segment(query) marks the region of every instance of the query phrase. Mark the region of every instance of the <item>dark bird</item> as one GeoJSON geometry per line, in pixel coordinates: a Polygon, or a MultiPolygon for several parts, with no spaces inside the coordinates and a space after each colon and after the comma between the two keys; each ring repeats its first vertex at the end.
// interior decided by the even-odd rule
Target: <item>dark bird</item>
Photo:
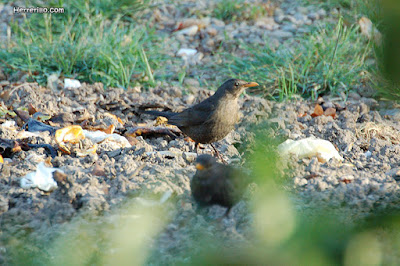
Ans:
{"type": "Polygon", "coordinates": [[[220,156],[218,152],[212,143],[222,139],[233,130],[239,118],[239,111],[238,98],[240,95],[246,88],[251,87],[258,86],[259,84],[255,82],[248,82],[238,79],[230,79],[221,85],[213,95],[199,103],[178,113],[174,112],[148,111],[144,111],[144,113],[153,115],[166,117],[169,124],[175,125],[185,134],[195,141],[197,150],[199,143],[206,144],[211,144],[217,155],[220,156]]]}
{"type": "Polygon", "coordinates": [[[215,157],[207,154],[202,154],[197,157],[195,164],[197,170],[190,183],[192,195],[195,200],[201,207],[209,205],[217,204],[228,208],[224,216],[223,217],[227,216],[232,208],[241,198],[249,182],[249,180],[247,176],[239,170],[227,165],[222,164],[217,162],[215,157]]]}

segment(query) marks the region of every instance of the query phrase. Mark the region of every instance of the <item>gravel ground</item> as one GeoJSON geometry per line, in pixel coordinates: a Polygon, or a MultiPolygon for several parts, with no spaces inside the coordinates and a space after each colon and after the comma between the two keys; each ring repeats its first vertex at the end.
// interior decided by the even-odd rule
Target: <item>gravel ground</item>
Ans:
{"type": "Polygon", "coordinates": [[[221,1],[180,1],[176,6],[167,1],[160,1],[154,12],[148,15],[148,22],[162,34],[166,34],[163,47],[165,53],[173,57],[180,57],[184,60],[167,60],[165,71],[161,74],[167,76],[175,76],[182,71],[182,67],[185,67],[187,79],[183,83],[188,86],[199,86],[199,84],[221,84],[225,78],[215,74],[219,72],[220,65],[225,62],[227,53],[241,57],[248,53],[240,44],[240,42],[263,47],[267,42],[270,47],[275,48],[283,44],[288,45],[297,45],[292,42],[296,37],[309,33],[312,29],[329,21],[335,21],[338,13],[334,9],[329,17],[325,10],[314,6],[301,7],[297,1],[276,1],[268,2],[256,0],[254,1],[245,1],[249,7],[243,11],[243,16],[250,16],[250,7],[256,7],[260,10],[264,10],[265,14],[257,15],[246,20],[238,18],[234,21],[224,21],[213,16],[213,12],[221,1]],[[179,53],[180,49],[194,49],[195,55],[179,53]],[[186,30],[192,28],[195,30],[186,30]]]}
{"type": "MultiPolygon", "coordinates": [[[[199,249],[191,239],[199,235],[224,241],[227,246],[245,244],[251,241],[252,217],[247,199],[240,201],[233,209],[230,216],[219,223],[212,222],[224,213],[225,208],[214,206],[198,212],[190,194],[189,182],[195,171],[192,152],[194,144],[180,135],[173,137],[158,133],[128,138],[131,145],[123,147],[110,141],[98,144],[97,153],[81,157],[74,152],[69,156],[57,150],[57,156],[51,159],[52,166],[62,170],[65,175],[57,181],[59,187],[51,192],[21,188],[20,179],[35,170],[39,162],[51,157],[46,148],[33,148],[2,155],[6,162],[0,165],[0,258],[2,263],[11,263],[22,238],[32,244],[29,251],[40,253],[44,259],[55,259],[51,251],[42,249],[61,236],[72,232],[77,225],[84,224],[94,228],[100,224],[114,224],[116,217],[123,216],[127,202],[135,202],[142,206],[166,211],[167,222],[148,243],[153,250],[147,262],[152,264],[185,262],[199,249]]],[[[335,145],[344,161],[319,162],[316,158],[306,159],[291,158],[290,167],[286,171],[287,181],[284,186],[293,196],[297,209],[306,212],[313,209],[316,203],[331,207],[332,211],[348,209],[346,219],[353,221],[366,216],[375,208],[395,206],[399,199],[400,170],[399,165],[400,139],[398,135],[400,115],[395,104],[366,98],[362,88],[345,98],[326,96],[318,101],[324,108],[335,107],[337,116],[311,116],[316,103],[298,98],[282,103],[272,102],[256,96],[244,95],[240,100],[242,118],[235,131],[215,145],[232,165],[242,165],[254,137],[253,126],[269,125],[268,134],[280,138],[300,139],[313,136],[327,140],[335,145]]],[[[155,88],[143,92],[141,88],[104,90],[102,84],[84,84],[78,89],[53,89],[22,81],[11,81],[9,76],[0,81],[0,103],[12,110],[32,106],[39,112],[52,116],[63,114],[62,118],[50,124],[56,128],[78,123],[87,128],[106,128],[114,124],[117,134],[122,135],[140,123],[152,127],[155,122],[151,117],[138,114],[137,108],[144,105],[159,104],[175,111],[198,102],[212,94],[212,90],[203,89],[198,79],[220,81],[229,77],[220,77],[214,73],[213,62],[222,59],[213,53],[221,44],[223,49],[239,55],[243,52],[235,44],[220,39],[224,32],[233,38],[239,38],[262,45],[265,36],[278,45],[307,32],[311,25],[332,19],[332,14],[310,7],[299,7],[288,1],[274,4],[272,14],[250,21],[226,22],[210,17],[209,4],[216,4],[212,1],[186,1],[174,6],[163,1],[149,19],[159,31],[171,35],[166,40],[166,52],[173,56],[182,48],[197,49],[194,56],[183,56],[183,60],[166,62],[171,66],[166,72],[176,73],[185,64],[189,69],[184,88],[174,82],[158,84],[155,88]],[[200,10],[194,25],[204,25],[193,36],[177,32],[170,34],[181,21],[195,17],[191,10],[200,10]]],[[[0,139],[15,140],[25,138],[27,143],[57,145],[54,136],[47,132],[26,133],[22,129],[23,122],[18,118],[0,118],[0,139]],[[7,120],[14,120],[17,124],[11,127],[7,120]]],[[[0,7],[1,36],[7,26],[6,15],[10,5],[0,7]]],[[[71,148],[86,150],[95,144],[86,138],[71,148]]],[[[95,238],[95,243],[89,243],[103,251],[107,245],[104,240],[95,238]]],[[[206,144],[202,153],[213,153],[206,144]]],[[[105,234],[116,232],[115,228],[105,234]]]]}

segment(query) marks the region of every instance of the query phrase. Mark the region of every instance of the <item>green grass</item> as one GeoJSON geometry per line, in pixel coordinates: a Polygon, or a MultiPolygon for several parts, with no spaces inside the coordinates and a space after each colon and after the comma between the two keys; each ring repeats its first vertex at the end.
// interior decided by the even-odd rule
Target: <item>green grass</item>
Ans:
{"type": "Polygon", "coordinates": [[[354,23],[362,16],[366,16],[373,21],[374,24],[380,24],[382,19],[382,0],[327,0],[323,1],[319,0],[303,0],[303,5],[316,5],[328,10],[336,9],[340,10],[341,15],[343,15],[346,21],[350,23],[354,23]]]}
{"type": "Polygon", "coordinates": [[[137,23],[134,18],[147,6],[141,1],[119,1],[103,0],[93,1],[75,0],[66,2],[61,1],[51,2],[50,6],[65,7],[65,14],[33,14],[26,17],[22,23],[12,25],[13,39],[7,46],[0,50],[0,65],[8,72],[22,71],[28,73],[31,79],[44,84],[51,73],[58,73],[62,76],[73,77],[85,82],[102,82],[106,86],[118,86],[126,88],[134,82],[140,82],[145,84],[154,85],[155,81],[152,72],[161,56],[155,52],[157,48],[155,42],[158,38],[151,29],[145,25],[137,23]]]}
{"type": "Polygon", "coordinates": [[[267,14],[268,10],[267,6],[265,5],[254,3],[247,3],[243,0],[229,0],[227,1],[222,1],[216,4],[215,8],[213,11],[212,16],[225,21],[234,21],[251,20],[256,18],[267,14]]]}
{"type": "Polygon", "coordinates": [[[346,25],[356,24],[360,18],[364,16],[370,19],[375,27],[383,34],[383,44],[372,47],[373,53],[375,53],[375,58],[378,64],[371,69],[373,78],[367,85],[377,91],[377,96],[381,96],[390,100],[400,100],[400,79],[398,74],[400,70],[400,50],[398,44],[400,40],[399,35],[400,12],[399,5],[396,1],[373,0],[369,1],[361,0],[328,0],[322,2],[318,0],[303,0],[304,4],[313,4],[318,5],[328,10],[335,8],[340,8],[340,15],[344,17],[346,25]]]}
{"type": "Polygon", "coordinates": [[[356,24],[348,28],[340,21],[336,25],[328,24],[308,35],[274,49],[270,47],[267,39],[264,47],[256,47],[244,44],[241,45],[250,55],[242,58],[235,57],[231,58],[229,73],[244,79],[256,81],[260,83],[266,94],[278,99],[289,98],[295,94],[300,94],[305,97],[315,97],[319,94],[329,92],[333,93],[346,92],[369,80],[369,72],[372,67],[365,62],[370,58],[374,58],[372,44],[359,33],[359,28],[356,24]]]}

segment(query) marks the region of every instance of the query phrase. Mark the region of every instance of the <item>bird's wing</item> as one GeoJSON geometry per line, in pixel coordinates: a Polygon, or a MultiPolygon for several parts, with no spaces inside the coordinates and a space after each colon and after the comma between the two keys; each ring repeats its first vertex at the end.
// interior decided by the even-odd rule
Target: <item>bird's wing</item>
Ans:
{"type": "Polygon", "coordinates": [[[225,166],[224,165],[225,170],[226,182],[226,186],[229,190],[231,194],[230,194],[233,198],[238,199],[245,191],[247,187],[251,182],[249,176],[245,173],[239,169],[231,167],[225,166]]]}
{"type": "Polygon", "coordinates": [[[184,110],[180,113],[174,115],[168,119],[169,123],[175,125],[179,127],[183,127],[200,125],[204,123],[208,120],[215,109],[215,105],[209,98],[198,104],[184,110]]]}
{"type": "Polygon", "coordinates": [[[235,189],[236,191],[235,185],[232,181],[230,176],[230,168],[226,167],[222,165],[216,165],[211,169],[212,173],[212,176],[209,181],[213,185],[209,187],[213,196],[213,200],[221,202],[225,204],[230,205],[234,202],[236,197],[235,194],[235,189]]]}
{"type": "Polygon", "coordinates": [[[244,192],[248,186],[253,180],[251,178],[248,174],[244,172],[239,169],[236,168],[232,168],[230,169],[231,173],[229,176],[232,183],[235,188],[239,195],[240,194],[244,193],[244,192]]]}

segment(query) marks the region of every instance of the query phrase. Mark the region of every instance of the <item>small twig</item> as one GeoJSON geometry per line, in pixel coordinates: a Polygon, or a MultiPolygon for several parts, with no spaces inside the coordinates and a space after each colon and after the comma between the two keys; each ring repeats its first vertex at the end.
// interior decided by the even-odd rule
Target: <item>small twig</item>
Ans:
{"type": "Polygon", "coordinates": [[[182,133],[180,129],[176,127],[172,127],[150,126],[151,127],[145,126],[135,126],[127,131],[126,134],[127,136],[134,137],[148,135],[152,135],[156,134],[167,135],[174,139],[178,137],[176,136],[182,133]]]}
{"type": "MultiPolygon", "coordinates": [[[[19,85],[14,88],[9,94],[10,97],[12,93],[18,89],[25,86],[26,85],[35,85],[36,83],[37,82],[31,83],[26,82],[24,83],[19,85]]],[[[29,86],[27,88],[34,92],[32,88],[29,86]]]]}
{"type": "Polygon", "coordinates": [[[157,103],[144,103],[144,104],[137,106],[131,106],[134,107],[138,107],[138,109],[143,110],[151,108],[161,108],[165,111],[170,111],[173,109],[169,107],[168,106],[157,103]]]}

